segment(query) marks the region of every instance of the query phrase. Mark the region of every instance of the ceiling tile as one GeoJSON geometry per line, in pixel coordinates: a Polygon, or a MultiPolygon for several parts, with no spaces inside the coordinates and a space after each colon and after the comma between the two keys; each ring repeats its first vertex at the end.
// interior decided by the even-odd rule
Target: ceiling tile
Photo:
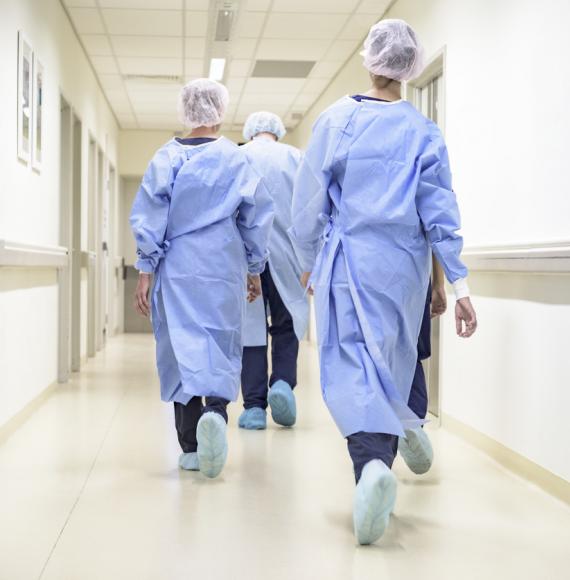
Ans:
{"type": "Polygon", "coordinates": [[[96,7],[97,5],[96,0],[64,0],[65,5],[69,7],[96,7]]]}
{"type": "Polygon", "coordinates": [[[235,34],[235,38],[257,38],[261,35],[266,17],[266,13],[262,12],[242,12],[237,23],[235,34]]]}
{"type": "Polygon", "coordinates": [[[249,93],[298,93],[303,87],[305,83],[305,79],[293,79],[271,78],[251,78],[247,81],[246,90],[249,93]]]}
{"type": "Polygon", "coordinates": [[[271,4],[271,0],[245,0],[245,9],[249,11],[267,11],[271,4]]]}
{"type": "Polygon", "coordinates": [[[231,95],[235,94],[239,95],[244,87],[247,78],[234,77],[233,74],[226,83],[226,87],[227,87],[231,95]]]}
{"type": "Polygon", "coordinates": [[[317,13],[321,13],[328,14],[337,13],[350,14],[356,7],[360,0],[274,0],[272,8],[273,12],[317,13]]]}
{"type": "Polygon", "coordinates": [[[119,71],[116,65],[115,59],[113,57],[103,56],[94,56],[90,58],[94,67],[98,74],[119,74],[119,71]]]}
{"type": "Polygon", "coordinates": [[[333,43],[328,51],[327,51],[325,59],[328,60],[339,60],[344,61],[348,59],[356,50],[360,48],[360,43],[354,41],[342,40],[338,40],[333,43]]]}
{"type": "Polygon", "coordinates": [[[248,76],[252,65],[252,60],[238,60],[232,60],[229,67],[229,71],[230,77],[244,77],[248,76]]]}
{"type": "Polygon", "coordinates": [[[363,14],[371,14],[376,15],[379,19],[382,17],[392,1],[393,0],[362,0],[362,1],[358,8],[357,12],[363,14]]]}
{"type": "Polygon", "coordinates": [[[305,108],[312,105],[316,101],[320,95],[320,93],[310,93],[304,90],[297,98],[295,102],[294,107],[298,106],[301,108],[305,108]]]}
{"type": "Polygon", "coordinates": [[[98,9],[92,8],[70,8],[69,11],[74,25],[77,31],[81,34],[101,34],[105,33],[105,28],[98,9]]]}
{"type": "Polygon", "coordinates": [[[119,88],[117,89],[106,89],[105,93],[107,97],[112,104],[115,103],[118,105],[129,105],[130,103],[128,95],[124,88],[119,88]]]}
{"type": "Polygon", "coordinates": [[[182,73],[182,63],[181,59],[162,58],[154,58],[120,57],[117,59],[122,73],[128,75],[171,75],[180,76],[182,73]]]}
{"type": "Polygon", "coordinates": [[[112,50],[107,36],[103,34],[81,34],[81,40],[88,54],[92,56],[112,56],[112,50]]]}
{"type": "Polygon", "coordinates": [[[187,59],[185,62],[185,70],[186,80],[197,78],[204,76],[204,63],[202,59],[187,59]]]}
{"type": "Polygon", "coordinates": [[[257,39],[249,38],[237,38],[231,42],[231,54],[234,58],[239,59],[245,59],[252,58],[254,55],[257,42],[257,39]]]}
{"type": "Polygon", "coordinates": [[[117,74],[99,74],[98,76],[102,86],[106,89],[115,89],[124,88],[122,76],[117,74]]]}
{"type": "Polygon", "coordinates": [[[195,36],[202,37],[206,34],[208,27],[208,12],[198,12],[192,11],[186,13],[185,22],[186,27],[185,32],[186,36],[195,36]]]}
{"type": "Polygon", "coordinates": [[[355,40],[362,41],[366,36],[371,26],[377,21],[377,17],[375,15],[365,14],[354,14],[349,20],[339,37],[341,39],[355,40]]]}
{"type": "Polygon", "coordinates": [[[151,82],[146,82],[140,81],[136,83],[128,81],[127,89],[130,100],[133,104],[138,105],[145,103],[156,103],[160,102],[167,103],[176,103],[180,93],[180,86],[174,84],[169,86],[161,85],[158,87],[151,82]]]}
{"type": "Polygon", "coordinates": [[[255,105],[262,109],[277,105],[286,106],[284,105],[290,106],[294,101],[298,93],[256,93],[246,92],[242,97],[240,103],[240,107],[243,105],[255,105]]]}
{"type": "Polygon", "coordinates": [[[156,117],[160,116],[164,118],[173,118],[177,119],[177,112],[176,101],[172,101],[160,100],[162,101],[148,102],[133,102],[133,109],[138,118],[141,115],[155,115],[156,117]]]}
{"type": "Polygon", "coordinates": [[[155,36],[180,36],[182,33],[182,12],[170,10],[133,10],[111,9],[102,10],[107,29],[110,34],[144,35],[155,36]]]}
{"type": "Polygon", "coordinates": [[[103,8],[117,8],[140,9],[151,9],[174,10],[182,10],[183,6],[183,0],[99,0],[99,5],[103,8]]]}
{"type": "Polygon", "coordinates": [[[128,57],[168,57],[175,58],[180,57],[182,50],[182,38],[164,37],[121,36],[111,36],[111,43],[117,56],[128,57]]]}
{"type": "Polygon", "coordinates": [[[311,72],[310,77],[313,78],[332,78],[338,71],[341,67],[344,61],[322,61],[317,63],[311,72]]]}
{"type": "Polygon", "coordinates": [[[331,79],[309,79],[303,88],[303,92],[312,93],[321,93],[329,84],[331,79]]]}
{"type": "Polygon", "coordinates": [[[347,15],[301,14],[272,13],[269,18],[264,31],[264,38],[311,39],[326,39],[331,40],[337,36],[347,21],[347,15]]]}
{"type": "Polygon", "coordinates": [[[294,41],[282,39],[262,39],[256,54],[257,59],[268,60],[320,60],[324,55],[330,45],[330,40],[307,40],[299,39],[294,41]]]}
{"type": "Polygon", "coordinates": [[[185,47],[186,57],[194,59],[202,58],[205,56],[206,44],[205,39],[195,38],[185,38],[185,47]]]}

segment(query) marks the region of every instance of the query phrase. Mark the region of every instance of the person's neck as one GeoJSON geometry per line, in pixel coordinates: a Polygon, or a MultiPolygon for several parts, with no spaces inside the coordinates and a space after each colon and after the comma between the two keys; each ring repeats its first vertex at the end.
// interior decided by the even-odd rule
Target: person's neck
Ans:
{"type": "Polygon", "coordinates": [[[278,140],[276,136],[274,134],[267,132],[263,132],[259,133],[253,137],[253,140],[262,139],[274,141],[278,140]]]}
{"type": "Polygon", "coordinates": [[[211,138],[215,139],[219,136],[215,130],[211,127],[199,127],[192,130],[185,138],[211,138]]]}
{"type": "Polygon", "coordinates": [[[401,83],[395,81],[383,88],[379,88],[373,87],[368,91],[364,94],[369,97],[383,100],[391,102],[401,100],[401,83]]]}

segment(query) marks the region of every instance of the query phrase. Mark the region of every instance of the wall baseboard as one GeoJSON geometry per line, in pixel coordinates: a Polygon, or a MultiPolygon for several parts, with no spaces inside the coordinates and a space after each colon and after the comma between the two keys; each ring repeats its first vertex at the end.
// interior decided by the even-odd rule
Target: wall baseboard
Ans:
{"type": "Polygon", "coordinates": [[[0,444],[6,441],[18,428],[22,426],[33,413],[54,393],[57,388],[62,386],[62,383],[56,381],[48,386],[32,399],[18,412],[4,423],[0,425],[0,444]]]}
{"type": "Polygon", "coordinates": [[[570,482],[556,475],[493,439],[447,414],[443,413],[441,419],[442,426],[452,433],[481,450],[504,467],[524,479],[536,485],[549,494],[570,505],[570,482]]]}

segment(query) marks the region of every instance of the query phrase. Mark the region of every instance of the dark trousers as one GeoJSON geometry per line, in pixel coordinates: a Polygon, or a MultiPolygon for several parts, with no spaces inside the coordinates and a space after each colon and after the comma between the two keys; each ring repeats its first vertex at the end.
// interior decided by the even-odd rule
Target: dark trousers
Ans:
{"type": "Polygon", "coordinates": [[[196,452],[197,446],[196,430],[198,422],[203,414],[207,412],[215,412],[221,415],[227,423],[228,419],[226,408],[229,402],[228,400],[216,397],[206,397],[204,405],[201,397],[193,397],[186,405],[175,402],[174,404],[175,422],[179,443],[184,453],[189,453],[196,452]]]}
{"type": "Polygon", "coordinates": [[[268,387],[272,386],[277,380],[285,380],[293,389],[297,383],[297,360],[299,348],[299,342],[295,333],[292,317],[283,302],[274,283],[268,265],[261,275],[263,297],[265,308],[269,307],[271,315],[271,325],[266,328],[271,338],[272,374],[268,377],[268,346],[244,347],[242,364],[241,383],[245,409],[256,407],[265,409],[267,405],[268,387]]]}
{"type": "MultiPolygon", "coordinates": [[[[380,459],[391,469],[398,450],[398,437],[391,434],[379,433],[357,432],[347,437],[348,450],[353,462],[355,477],[358,483],[363,468],[371,459],[380,459]]],[[[430,341],[431,329],[430,307],[431,297],[431,286],[428,291],[418,342],[418,359],[409,397],[408,404],[411,410],[422,420],[426,417],[428,404],[427,387],[424,370],[421,361],[431,357],[431,345],[430,341]]]]}

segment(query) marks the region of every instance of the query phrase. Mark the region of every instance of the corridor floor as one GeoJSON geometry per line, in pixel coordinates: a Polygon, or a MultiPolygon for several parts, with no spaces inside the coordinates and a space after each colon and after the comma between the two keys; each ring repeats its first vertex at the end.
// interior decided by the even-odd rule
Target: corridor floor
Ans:
{"type": "Polygon", "coordinates": [[[21,426],[0,441],[0,580],[180,580],[184,579],[231,580],[475,580],[561,580],[570,578],[570,508],[510,473],[445,430],[429,428],[437,460],[430,474],[416,478],[399,459],[394,467],[399,480],[399,496],[388,534],[374,547],[356,547],[351,527],[352,475],[344,440],[339,436],[321,400],[315,349],[304,345],[298,394],[299,424],[291,430],[276,427],[271,421],[266,432],[246,432],[236,427],[239,404],[230,406],[229,461],[220,479],[208,481],[198,473],[180,472],[177,467],[178,449],[173,426],[172,407],[159,401],[152,337],[145,335],[123,335],[115,339],[68,384],[60,386],[21,426]]]}

